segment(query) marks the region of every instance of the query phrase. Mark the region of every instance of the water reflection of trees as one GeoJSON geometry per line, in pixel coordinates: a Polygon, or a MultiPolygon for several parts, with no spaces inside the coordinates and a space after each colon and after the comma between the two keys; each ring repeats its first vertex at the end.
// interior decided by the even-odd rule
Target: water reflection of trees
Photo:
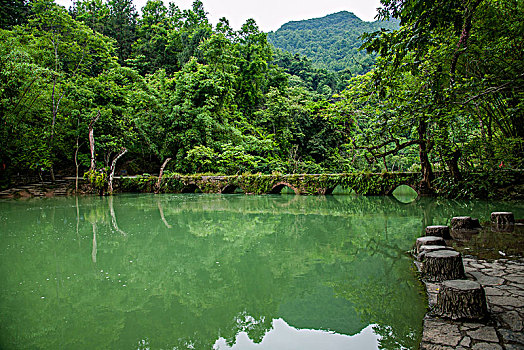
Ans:
{"type": "Polygon", "coordinates": [[[419,216],[428,225],[449,222],[452,216],[465,215],[479,216],[482,221],[489,221],[489,215],[491,211],[511,210],[524,212],[524,205],[510,202],[505,203],[470,200],[451,200],[422,197],[413,202],[405,204],[398,201],[392,197],[385,196],[377,197],[353,196],[268,196],[254,197],[248,196],[243,198],[240,205],[236,200],[239,196],[218,195],[206,196],[204,200],[198,200],[199,196],[195,196],[193,200],[186,201],[173,207],[169,203],[178,200],[179,196],[175,195],[168,195],[162,198],[162,203],[166,212],[177,213],[185,211],[195,212],[208,210],[250,213],[288,213],[293,215],[304,214],[307,206],[307,214],[344,216],[366,214],[374,215],[378,213],[386,215],[405,216],[419,216]]]}
{"type": "Polygon", "coordinates": [[[232,344],[238,331],[246,331],[253,341],[260,341],[271,326],[272,319],[282,317],[297,327],[325,329],[352,335],[373,322],[385,348],[412,347],[424,309],[411,303],[419,298],[415,280],[409,270],[410,260],[401,253],[408,249],[426,222],[435,223],[463,210],[482,213],[489,205],[475,203],[454,205],[423,200],[408,204],[401,204],[388,198],[344,197],[315,197],[185,196],[154,196],[102,198],[80,198],[78,207],[66,201],[50,200],[39,209],[19,212],[14,207],[9,227],[2,222],[4,233],[13,225],[19,226],[17,241],[3,242],[2,275],[7,293],[0,303],[10,324],[2,324],[4,344],[26,344],[30,347],[72,347],[82,343],[91,348],[128,348],[146,340],[151,348],[180,347],[210,348],[219,335],[232,344]],[[315,318],[299,311],[317,304],[315,318]],[[35,298],[34,286],[38,286],[37,293],[47,298],[35,298]],[[5,267],[8,260],[10,268],[9,274],[5,267]],[[21,244],[25,254],[19,254],[21,244]]]}

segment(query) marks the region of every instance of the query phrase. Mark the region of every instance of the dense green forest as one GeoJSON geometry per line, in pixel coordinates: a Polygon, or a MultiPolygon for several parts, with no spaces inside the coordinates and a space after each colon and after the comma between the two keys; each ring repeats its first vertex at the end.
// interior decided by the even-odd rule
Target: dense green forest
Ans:
{"type": "Polygon", "coordinates": [[[393,30],[398,29],[398,20],[394,19],[384,21],[364,22],[351,12],[342,11],[324,17],[300,21],[288,22],[276,31],[268,33],[268,39],[275,47],[287,52],[300,54],[308,58],[318,67],[331,71],[358,74],[363,74],[371,70],[374,64],[374,55],[360,49],[363,42],[361,38],[362,34],[385,30],[393,30]]]}
{"type": "Polygon", "coordinates": [[[420,0],[382,0],[381,19],[398,18],[398,30],[380,30],[364,35],[364,48],[378,56],[372,70],[364,75],[330,73],[301,56],[275,51],[252,19],[234,31],[224,17],[215,25],[210,23],[201,1],[195,1],[191,10],[182,10],[173,3],[166,6],[159,0],[149,1],[139,14],[130,0],[79,0],[69,11],[50,0],[9,0],[0,10],[0,177],[5,187],[16,174],[83,174],[86,170],[125,171],[129,174],[147,172],[156,173],[168,158],[166,170],[182,173],[324,173],[362,171],[422,171],[426,188],[431,189],[434,171],[449,171],[449,180],[458,183],[466,172],[488,172],[497,168],[520,168],[524,159],[523,122],[524,64],[523,2],[483,0],[429,4],[420,0]]]}

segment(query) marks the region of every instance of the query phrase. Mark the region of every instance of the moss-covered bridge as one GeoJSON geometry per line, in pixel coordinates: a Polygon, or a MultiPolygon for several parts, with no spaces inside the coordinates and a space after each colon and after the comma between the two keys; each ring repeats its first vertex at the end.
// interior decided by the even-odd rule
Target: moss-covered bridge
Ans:
{"type": "Polygon", "coordinates": [[[346,190],[363,195],[390,195],[399,185],[407,185],[420,194],[420,173],[385,172],[387,173],[359,173],[337,174],[295,174],[291,175],[275,174],[268,175],[260,174],[254,174],[230,176],[182,175],[164,176],[159,187],[157,187],[158,177],[149,175],[143,175],[135,177],[123,177],[117,180],[119,189],[125,192],[141,192],[190,193],[198,192],[209,193],[229,193],[242,192],[248,194],[279,194],[284,187],[288,187],[297,194],[304,195],[329,195],[339,186],[346,190]]]}

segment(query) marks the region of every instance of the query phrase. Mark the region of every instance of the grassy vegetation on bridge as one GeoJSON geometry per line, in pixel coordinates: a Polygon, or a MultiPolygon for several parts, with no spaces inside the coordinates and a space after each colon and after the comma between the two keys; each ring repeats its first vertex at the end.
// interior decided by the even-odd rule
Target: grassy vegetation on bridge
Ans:
{"type": "MultiPolygon", "coordinates": [[[[338,186],[361,195],[388,195],[400,185],[407,185],[420,194],[419,186],[421,179],[420,173],[406,172],[396,172],[370,173],[363,172],[359,173],[325,174],[246,174],[229,176],[206,174],[185,175],[175,174],[168,174],[163,177],[160,188],[156,188],[158,177],[147,174],[135,177],[124,177],[120,179],[119,190],[125,192],[144,192],[183,193],[199,191],[206,193],[233,193],[236,189],[247,194],[260,194],[279,193],[284,186],[291,188],[295,193],[304,195],[329,194],[338,186]]],[[[521,198],[524,186],[522,179],[524,174],[519,170],[506,170],[480,174],[476,173],[465,174],[462,182],[456,183],[445,173],[436,174],[434,181],[433,194],[441,197],[482,198],[521,198]]]]}

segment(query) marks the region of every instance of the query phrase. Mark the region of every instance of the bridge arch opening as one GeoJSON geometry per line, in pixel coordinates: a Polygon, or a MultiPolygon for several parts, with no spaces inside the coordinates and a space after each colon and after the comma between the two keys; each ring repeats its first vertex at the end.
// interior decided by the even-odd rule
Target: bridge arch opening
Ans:
{"type": "Polygon", "coordinates": [[[189,184],[183,188],[182,193],[202,193],[201,189],[198,186],[194,184],[189,184]]]}
{"type": "Polygon", "coordinates": [[[418,193],[411,187],[407,185],[401,185],[397,187],[392,191],[391,195],[400,202],[405,203],[410,203],[414,201],[415,201],[418,196],[418,193]]]}
{"type": "Polygon", "coordinates": [[[286,183],[278,183],[280,184],[276,184],[272,189],[270,193],[273,194],[299,194],[298,190],[297,190],[288,184],[286,183]]]}
{"type": "Polygon", "coordinates": [[[357,194],[354,189],[346,188],[341,185],[337,185],[336,187],[332,188],[328,188],[326,192],[326,195],[357,195],[357,194]]]}
{"type": "Polygon", "coordinates": [[[222,194],[243,194],[245,193],[242,188],[241,188],[238,186],[229,184],[225,186],[221,191],[222,194]]]}

